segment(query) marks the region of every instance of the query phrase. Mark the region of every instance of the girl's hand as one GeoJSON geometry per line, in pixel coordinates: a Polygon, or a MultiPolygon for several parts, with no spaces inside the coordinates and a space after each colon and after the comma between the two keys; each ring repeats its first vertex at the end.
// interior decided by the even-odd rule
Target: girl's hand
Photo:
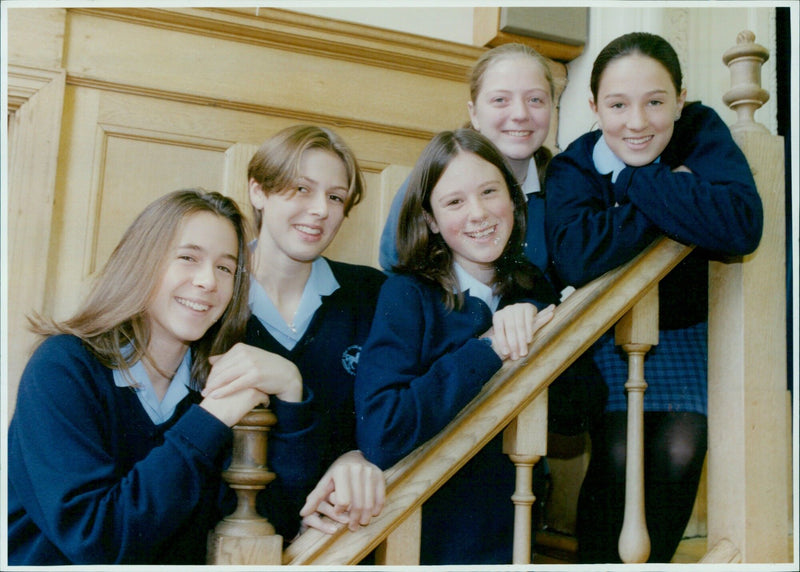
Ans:
{"type": "Polygon", "coordinates": [[[517,303],[496,311],[493,317],[493,327],[484,335],[492,340],[492,347],[503,360],[508,359],[516,360],[527,355],[528,351],[528,346],[531,342],[535,333],[544,325],[552,319],[555,306],[551,305],[539,312],[533,304],[527,303],[517,303]]]}
{"type": "Polygon", "coordinates": [[[672,169],[672,172],[683,172],[692,173],[692,172],[689,168],[684,165],[679,166],[672,169]]]}
{"type": "Polygon", "coordinates": [[[360,451],[355,450],[344,454],[335,461],[308,496],[299,514],[303,517],[302,524],[304,528],[314,528],[329,534],[336,532],[338,526],[321,518],[323,514],[334,521],[348,526],[353,531],[357,531],[359,527],[369,524],[372,518],[379,515],[383,508],[385,500],[385,483],[383,473],[377,466],[366,460],[360,451]]]}
{"type": "Polygon", "coordinates": [[[229,427],[236,425],[242,418],[255,407],[261,404],[267,405],[269,401],[269,396],[253,388],[245,388],[234,393],[230,393],[223,397],[216,398],[212,397],[207,397],[200,403],[200,407],[205,409],[229,427]]]}
{"type": "Polygon", "coordinates": [[[299,402],[302,398],[302,377],[294,363],[276,354],[239,342],[225,354],[209,357],[212,368],[202,392],[203,397],[221,398],[246,388],[254,388],[267,395],[273,395],[285,402],[299,402]]]}

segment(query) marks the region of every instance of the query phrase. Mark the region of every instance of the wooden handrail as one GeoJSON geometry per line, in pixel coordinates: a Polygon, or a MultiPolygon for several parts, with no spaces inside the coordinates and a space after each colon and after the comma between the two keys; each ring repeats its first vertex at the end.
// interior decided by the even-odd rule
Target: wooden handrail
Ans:
{"type": "Polygon", "coordinates": [[[387,500],[383,511],[370,525],[354,532],[342,527],[336,534],[327,535],[314,529],[306,531],[284,553],[284,564],[296,565],[303,564],[332,565],[357,563],[375,548],[408,517],[417,511],[428,498],[478,451],[505,427],[581,354],[585,351],[694,248],[663,238],[656,241],[632,261],[603,275],[575,292],[557,308],[553,320],[538,333],[532,345],[531,358],[506,364],[444,430],[387,471],[387,500]]]}

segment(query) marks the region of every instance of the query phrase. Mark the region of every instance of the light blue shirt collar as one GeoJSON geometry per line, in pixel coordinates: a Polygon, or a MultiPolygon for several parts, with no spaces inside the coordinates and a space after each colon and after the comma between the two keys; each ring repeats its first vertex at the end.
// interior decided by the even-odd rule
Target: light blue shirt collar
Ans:
{"type": "Polygon", "coordinates": [[[541,187],[538,174],[538,169],[534,159],[532,156],[529,163],[525,181],[522,185],[522,189],[526,199],[529,194],[537,193],[541,192],[541,187]]]}
{"type": "Polygon", "coordinates": [[[191,382],[191,351],[187,350],[180,365],[168,387],[167,391],[163,399],[159,401],[143,363],[139,361],[130,368],[128,377],[120,370],[113,370],[113,377],[116,387],[132,387],[136,393],[139,400],[149,417],[157,425],[162,424],[171,418],[177,406],[189,393],[189,386],[191,382]],[[133,380],[134,386],[130,385],[133,380]]]}
{"type": "MultiPolygon", "coordinates": [[[[601,136],[595,145],[593,151],[593,162],[596,169],[602,175],[611,174],[611,182],[614,183],[620,173],[627,165],[611,149],[608,145],[604,136],[601,136]]],[[[655,159],[654,163],[660,162],[660,156],[655,159]]]]}
{"type": "Polygon", "coordinates": [[[340,287],[327,261],[322,257],[318,257],[312,264],[311,273],[305,285],[300,303],[291,324],[286,323],[278,310],[261,285],[255,279],[251,278],[249,301],[251,313],[255,315],[272,336],[287,349],[292,350],[305,333],[316,311],[322,304],[322,297],[333,293],[340,287]]]}
{"type": "Polygon", "coordinates": [[[500,297],[495,295],[491,287],[481,282],[470,274],[457,263],[454,263],[454,268],[460,290],[463,292],[469,291],[469,295],[478,298],[486,303],[494,314],[499,304],[500,297]]]}

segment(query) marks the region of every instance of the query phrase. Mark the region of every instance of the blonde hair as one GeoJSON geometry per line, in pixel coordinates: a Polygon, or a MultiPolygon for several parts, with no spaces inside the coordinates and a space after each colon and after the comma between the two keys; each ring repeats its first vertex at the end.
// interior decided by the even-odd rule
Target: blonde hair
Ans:
{"type": "MultiPolygon", "coordinates": [[[[304,152],[310,149],[320,149],[330,151],[340,158],[345,165],[348,182],[348,193],[344,206],[344,214],[347,215],[353,207],[361,201],[365,187],[364,180],[354,153],[339,135],[327,128],[310,125],[297,125],[283,129],[262,144],[251,160],[248,166],[248,180],[255,180],[261,187],[265,194],[272,193],[291,192],[298,174],[299,164],[304,152]]],[[[261,231],[262,215],[260,210],[253,207],[253,216],[257,230],[261,231]]]]}
{"type": "Polygon", "coordinates": [[[168,254],[172,249],[183,221],[190,215],[200,212],[209,212],[228,220],[235,229],[238,243],[237,261],[232,298],[220,319],[198,340],[192,343],[192,383],[195,388],[203,388],[210,369],[209,356],[223,353],[243,338],[248,317],[249,265],[248,232],[246,220],[233,200],[218,193],[195,189],[185,189],[166,194],[150,204],[131,224],[96,278],[92,288],[79,310],[69,319],[58,322],[35,314],[29,318],[32,331],[43,336],[70,334],[79,337],[91,352],[106,367],[120,370],[127,375],[131,366],[143,359],[155,365],[147,350],[151,331],[147,318],[148,306],[162,278],[168,254]]]}

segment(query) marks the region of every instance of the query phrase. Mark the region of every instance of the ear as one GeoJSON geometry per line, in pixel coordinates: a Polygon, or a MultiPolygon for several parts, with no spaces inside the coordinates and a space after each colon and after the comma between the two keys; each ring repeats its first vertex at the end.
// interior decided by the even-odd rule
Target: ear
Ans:
{"type": "Polygon", "coordinates": [[[588,100],[589,106],[592,112],[595,116],[595,120],[601,130],[602,130],[602,124],[598,112],[598,108],[595,101],[593,96],[590,95],[588,100]]]}
{"type": "Polygon", "coordinates": [[[266,196],[260,183],[258,183],[255,179],[251,178],[248,183],[249,195],[250,200],[253,207],[259,210],[263,209],[266,196]]]}
{"type": "Polygon", "coordinates": [[[468,107],[468,111],[470,122],[472,126],[476,131],[480,131],[479,125],[477,119],[474,103],[472,101],[468,101],[467,105],[468,107]]]}
{"type": "Polygon", "coordinates": [[[682,109],[685,103],[686,97],[686,89],[683,89],[678,95],[676,105],[676,112],[675,121],[677,121],[680,117],[682,109]]]}
{"type": "Polygon", "coordinates": [[[434,217],[430,215],[427,211],[423,211],[423,215],[427,225],[432,233],[439,234],[440,231],[438,225],[435,220],[434,217]]]}

